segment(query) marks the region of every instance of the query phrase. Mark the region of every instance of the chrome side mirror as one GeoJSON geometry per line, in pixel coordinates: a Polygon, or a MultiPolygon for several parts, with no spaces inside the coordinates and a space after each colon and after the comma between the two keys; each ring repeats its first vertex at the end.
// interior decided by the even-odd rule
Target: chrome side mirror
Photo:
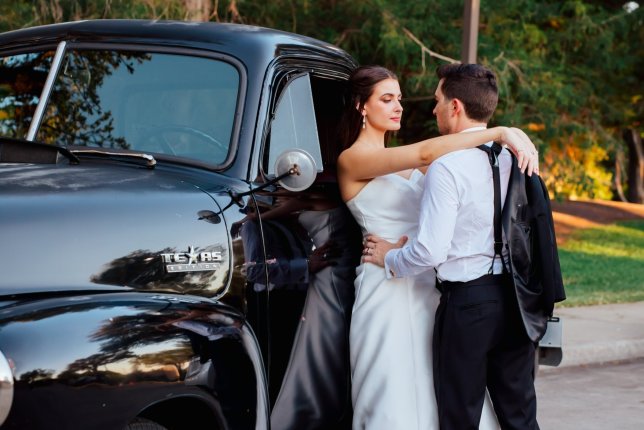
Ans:
{"type": "Polygon", "coordinates": [[[282,153],[275,161],[275,173],[281,186],[290,191],[296,192],[305,190],[313,184],[317,175],[317,166],[312,156],[307,152],[301,149],[291,149],[282,153]]]}

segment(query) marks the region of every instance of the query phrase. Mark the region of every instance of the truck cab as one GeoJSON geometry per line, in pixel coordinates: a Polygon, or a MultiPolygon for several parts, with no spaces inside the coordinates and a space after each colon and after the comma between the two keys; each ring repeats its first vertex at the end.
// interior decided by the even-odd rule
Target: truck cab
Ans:
{"type": "Polygon", "coordinates": [[[361,252],[361,232],[339,197],[334,163],[341,150],[336,131],[345,105],[346,81],[357,62],[343,50],[322,41],[271,29],[234,24],[130,20],[95,20],[34,27],[0,34],[0,298],[0,425],[3,429],[80,428],[105,429],[242,429],[297,428],[302,421],[318,428],[351,428],[348,337],[355,271],[361,252]]]}

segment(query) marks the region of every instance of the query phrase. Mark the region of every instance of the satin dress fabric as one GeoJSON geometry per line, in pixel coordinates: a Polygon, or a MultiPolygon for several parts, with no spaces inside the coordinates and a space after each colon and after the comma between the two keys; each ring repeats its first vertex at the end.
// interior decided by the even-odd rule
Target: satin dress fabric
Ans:
{"type": "MultiPolygon", "coordinates": [[[[383,268],[369,263],[362,263],[356,268],[355,299],[352,311],[350,331],[350,355],[354,430],[369,429],[437,430],[439,426],[433,381],[432,338],[436,309],[440,300],[440,293],[435,287],[435,271],[431,269],[415,277],[387,279],[383,268]]],[[[360,226],[364,235],[371,233],[394,243],[405,234],[412,240],[418,229],[418,217],[423,188],[424,174],[414,169],[408,179],[396,173],[374,178],[353,198],[347,202],[347,206],[360,226]]],[[[479,429],[499,429],[498,424],[489,400],[486,397],[479,429]]]]}

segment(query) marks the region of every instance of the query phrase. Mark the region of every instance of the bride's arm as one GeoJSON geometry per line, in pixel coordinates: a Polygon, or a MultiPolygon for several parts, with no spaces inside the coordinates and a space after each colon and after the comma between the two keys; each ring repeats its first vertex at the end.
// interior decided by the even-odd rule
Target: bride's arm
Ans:
{"type": "Polygon", "coordinates": [[[364,180],[404,170],[428,165],[441,156],[457,150],[472,148],[490,141],[497,141],[507,145],[517,156],[519,166],[522,172],[527,169],[528,174],[534,173],[536,166],[536,150],[530,139],[506,127],[495,127],[489,129],[473,132],[449,134],[425,140],[412,144],[398,147],[377,149],[355,146],[343,151],[338,160],[339,174],[351,180],[364,180]]]}

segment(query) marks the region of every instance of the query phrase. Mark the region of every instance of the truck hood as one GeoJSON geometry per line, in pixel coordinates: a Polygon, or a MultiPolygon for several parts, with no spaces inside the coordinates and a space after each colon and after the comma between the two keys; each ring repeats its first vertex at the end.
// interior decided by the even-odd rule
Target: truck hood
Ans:
{"type": "Polygon", "coordinates": [[[185,179],[188,175],[179,176],[172,170],[157,168],[153,170],[114,163],[71,165],[6,164],[0,165],[0,294],[36,293],[42,291],[94,290],[106,289],[164,290],[212,297],[224,292],[230,276],[229,238],[217,200],[217,190],[208,192],[185,179]]]}

